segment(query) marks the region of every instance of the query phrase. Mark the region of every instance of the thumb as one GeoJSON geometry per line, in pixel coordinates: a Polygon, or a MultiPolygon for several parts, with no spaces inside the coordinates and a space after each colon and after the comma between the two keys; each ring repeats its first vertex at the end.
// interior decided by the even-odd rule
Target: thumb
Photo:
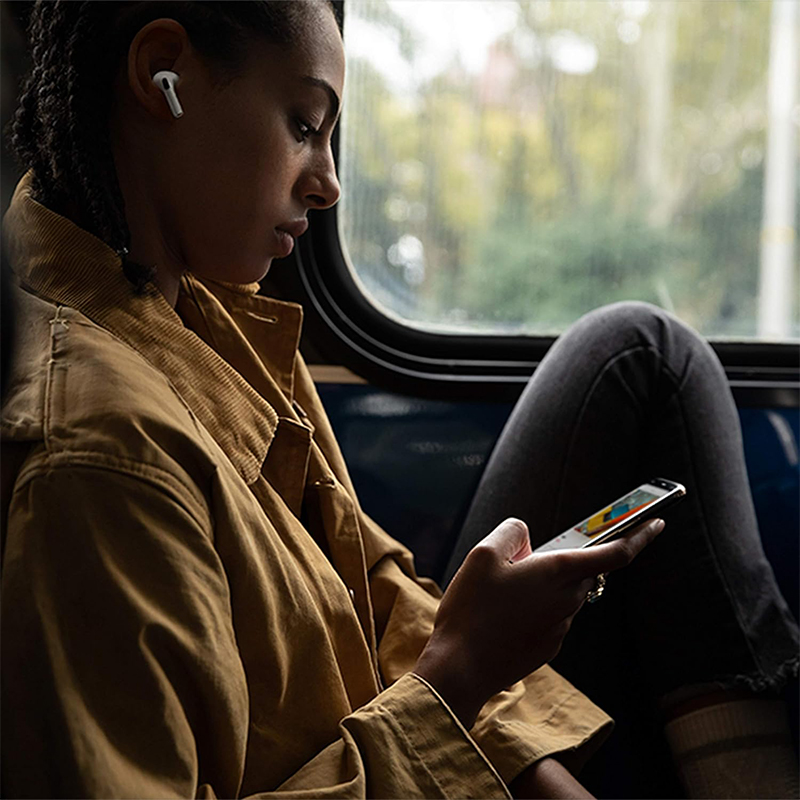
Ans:
{"type": "Polygon", "coordinates": [[[484,539],[481,544],[490,547],[503,561],[513,561],[530,554],[531,550],[528,526],[522,520],[515,518],[508,518],[502,522],[490,533],[484,539]]]}

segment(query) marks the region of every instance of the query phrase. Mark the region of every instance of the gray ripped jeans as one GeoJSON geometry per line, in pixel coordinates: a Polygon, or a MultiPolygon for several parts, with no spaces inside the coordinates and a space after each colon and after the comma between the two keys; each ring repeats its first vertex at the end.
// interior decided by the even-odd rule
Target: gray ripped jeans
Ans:
{"type": "Polygon", "coordinates": [[[534,548],[653,476],[679,481],[688,488],[687,499],[665,512],[666,530],[630,567],[610,575],[602,600],[581,610],[553,666],[615,717],[638,718],[628,736],[637,741],[636,727],[655,724],[649,713],[630,713],[632,705],[652,707],[652,699],[686,685],[713,683],[723,688],[744,685],[756,690],[780,690],[787,678],[797,674],[800,647],[797,626],[777,586],[762,547],[746,473],[738,415],[722,367],[706,340],[673,316],[645,303],[619,303],[587,314],[556,341],[526,387],[493,451],[444,577],[448,581],[471,547],[506,517],[517,516],[528,523],[534,548]]]}

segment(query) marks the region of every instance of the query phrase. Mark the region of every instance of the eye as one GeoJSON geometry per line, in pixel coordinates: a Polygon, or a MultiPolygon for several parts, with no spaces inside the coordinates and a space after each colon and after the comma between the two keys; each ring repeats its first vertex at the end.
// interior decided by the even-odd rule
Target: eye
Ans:
{"type": "Polygon", "coordinates": [[[313,136],[319,134],[319,130],[315,128],[301,118],[296,118],[295,123],[298,133],[298,141],[304,141],[313,136]]]}

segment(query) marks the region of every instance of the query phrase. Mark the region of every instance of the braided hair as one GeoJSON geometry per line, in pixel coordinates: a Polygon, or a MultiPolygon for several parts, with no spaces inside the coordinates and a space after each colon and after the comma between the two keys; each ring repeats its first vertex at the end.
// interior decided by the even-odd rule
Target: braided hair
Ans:
{"type": "MultiPolygon", "coordinates": [[[[33,64],[23,86],[16,112],[10,124],[9,145],[23,169],[32,169],[32,194],[35,199],[59,214],[74,208],[81,226],[108,244],[121,256],[124,273],[137,292],[143,293],[155,275],[156,268],[143,266],[127,258],[131,239],[112,153],[108,124],[115,79],[136,33],[150,21],[164,17],[176,19],[186,30],[194,48],[206,59],[219,86],[233,78],[245,62],[248,45],[255,37],[291,47],[300,34],[304,3],[288,0],[145,0],[141,2],[108,2],[64,0],[36,0],[27,26],[33,64]]],[[[341,6],[333,0],[322,0],[331,6],[341,29],[341,6]]]]}

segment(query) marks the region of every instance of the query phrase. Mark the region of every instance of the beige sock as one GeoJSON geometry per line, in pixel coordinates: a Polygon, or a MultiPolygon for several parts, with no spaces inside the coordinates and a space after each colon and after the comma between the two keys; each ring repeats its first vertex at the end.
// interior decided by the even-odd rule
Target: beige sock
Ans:
{"type": "Polygon", "coordinates": [[[670,720],[665,727],[666,737],[688,796],[692,798],[747,798],[751,800],[764,800],[768,798],[798,798],[798,765],[793,746],[784,702],[770,698],[752,698],[707,706],[670,720]]]}

